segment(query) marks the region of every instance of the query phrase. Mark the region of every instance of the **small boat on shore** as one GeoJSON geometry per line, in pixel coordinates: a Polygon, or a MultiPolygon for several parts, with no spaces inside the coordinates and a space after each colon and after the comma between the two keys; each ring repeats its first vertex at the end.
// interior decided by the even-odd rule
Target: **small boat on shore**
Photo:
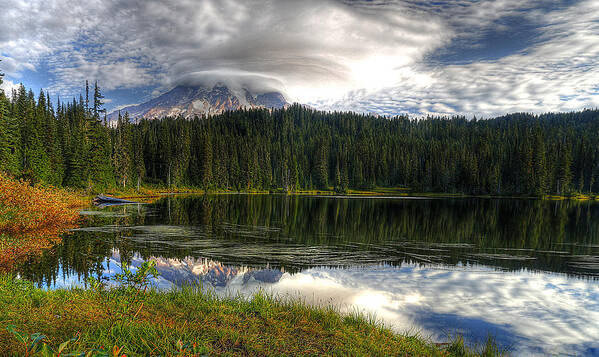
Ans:
{"type": "Polygon", "coordinates": [[[139,202],[137,202],[131,201],[114,197],[106,196],[102,194],[100,194],[93,199],[93,203],[97,205],[116,205],[131,204],[135,204],[139,202]]]}

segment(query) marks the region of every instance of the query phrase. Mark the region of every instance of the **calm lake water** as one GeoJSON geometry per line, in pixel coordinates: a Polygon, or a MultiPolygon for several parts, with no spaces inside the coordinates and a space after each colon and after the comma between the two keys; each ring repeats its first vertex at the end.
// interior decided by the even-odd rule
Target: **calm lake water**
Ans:
{"type": "Polygon", "coordinates": [[[311,303],[336,305],[343,311],[358,310],[371,313],[399,332],[417,332],[438,341],[445,341],[448,335],[463,334],[471,344],[483,343],[489,333],[514,355],[599,355],[599,204],[593,202],[469,199],[360,198],[267,195],[168,196],[152,204],[117,206],[84,210],[85,225],[65,236],[63,243],[20,268],[20,274],[44,287],[55,288],[85,284],[87,277],[109,277],[119,272],[122,262],[137,267],[145,260],[155,259],[161,276],[154,282],[160,289],[200,282],[220,294],[251,294],[259,288],[275,294],[300,297],[311,303]]]}

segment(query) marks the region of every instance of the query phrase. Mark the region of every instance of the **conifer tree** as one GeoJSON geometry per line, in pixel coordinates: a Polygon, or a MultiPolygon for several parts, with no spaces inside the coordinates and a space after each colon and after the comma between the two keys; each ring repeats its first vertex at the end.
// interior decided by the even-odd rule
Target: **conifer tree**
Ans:
{"type": "Polygon", "coordinates": [[[142,128],[140,125],[136,125],[133,131],[133,151],[132,163],[135,177],[136,181],[136,187],[139,192],[141,185],[146,173],[144,155],[144,144],[142,128]]]}
{"type": "MultiPolygon", "coordinates": [[[[10,103],[6,97],[4,91],[0,88],[0,172],[5,172],[14,173],[16,171],[14,167],[13,150],[15,149],[11,145],[11,136],[10,127],[12,119],[9,115],[9,109],[10,103]]],[[[4,74],[0,70],[0,87],[3,83],[2,79],[4,74]]]]}
{"type": "Polygon", "coordinates": [[[534,163],[534,175],[533,179],[534,183],[534,194],[541,196],[546,194],[547,190],[547,179],[546,156],[546,150],[545,146],[544,141],[540,132],[537,132],[535,136],[534,163]]]}
{"type": "MultiPolygon", "coordinates": [[[[85,112],[88,116],[90,114],[89,99],[89,82],[90,81],[86,80],[85,85],[85,112]]],[[[96,83],[97,85],[97,82],[96,83]]]]}
{"type": "Polygon", "coordinates": [[[338,192],[342,191],[342,179],[341,172],[339,167],[339,163],[337,161],[335,169],[335,191],[339,191],[338,192]]]}
{"type": "Polygon", "coordinates": [[[129,147],[131,142],[129,117],[127,112],[123,118],[119,110],[116,131],[116,135],[114,139],[113,161],[115,173],[118,183],[124,188],[125,188],[129,179],[129,175],[133,172],[132,167],[131,153],[129,147]]]}
{"type": "Polygon", "coordinates": [[[319,188],[328,189],[328,156],[325,139],[321,139],[317,144],[316,153],[316,161],[315,165],[316,175],[316,181],[319,188]]]}
{"type": "Polygon", "coordinates": [[[157,173],[161,176],[159,179],[166,183],[166,187],[171,187],[172,181],[172,175],[174,159],[173,154],[171,133],[169,129],[171,120],[172,119],[166,118],[159,127],[159,131],[157,136],[158,146],[157,154],[160,165],[157,173]]]}
{"type": "MultiPolygon", "coordinates": [[[[48,156],[44,147],[42,131],[43,130],[41,117],[45,116],[45,109],[41,108],[40,112],[37,111],[34,95],[31,90],[27,93],[22,84],[19,89],[17,101],[18,118],[20,123],[21,131],[21,148],[22,168],[20,176],[34,183],[45,182],[49,181],[51,170],[48,156]]],[[[45,98],[43,95],[39,98],[45,98]]]]}
{"type": "MultiPolygon", "coordinates": [[[[93,106],[93,117],[97,120],[99,120],[102,113],[105,113],[105,109],[103,109],[104,101],[103,103],[104,96],[102,95],[97,81],[94,84],[93,106]]],[[[86,85],[87,87],[87,82],[86,85]]]]}
{"type": "Polygon", "coordinates": [[[556,190],[557,194],[567,194],[571,191],[570,185],[572,177],[571,167],[571,150],[568,145],[563,145],[559,151],[559,155],[557,167],[556,180],[556,190]]]}
{"type": "MultiPolygon", "coordinates": [[[[97,81],[94,86],[93,111],[93,116],[86,119],[89,123],[87,138],[89,173],[87,187],[92,188],[96,187],[100,189],[112,186],[114,181],[114,174],[111,162],[111,146],[110,137],[108,133],[108,128],[102,123],[106,123],[106,115],[103,122],[100,118],[100,114],[105,113],[102,100],[104,98],[101,94],[97,81]]],[[[83,103],[79,106],[83,107],[83,103]]]]}
{"type": "Polygon", "coordinates": [[[212,179],[213,157],[212,141],[210,135],[203,135],[201,139],[202,147],[200,165],[201,183],[204,189],[207,189],[211,187],[212,179]]]}
{"type": "Polygon", "coordinates": [[[88,157],[88,132],[90,131],[89,116],[85,112],[84,107],[74,101],[64,108],[63,129],[63,139],[62,144],[63,148],[65,165],[65,175],[63,181],[67,186],[82,188],[88,186],[90,168],[88,157]]]}

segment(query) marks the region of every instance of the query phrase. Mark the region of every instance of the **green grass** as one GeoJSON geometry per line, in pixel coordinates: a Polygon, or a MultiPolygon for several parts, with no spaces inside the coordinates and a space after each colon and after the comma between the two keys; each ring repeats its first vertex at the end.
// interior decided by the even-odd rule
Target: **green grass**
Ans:
{"type": "MultiPolygon", "coordinates": [[[[218,298],[197,288],[189,287],[171,291],[140,290],[136,288],[107,289],[103,288],[73,289],[48,291],[35,288],[32,283],[3,274],[0,278],[0,355],[23,355],[26,347],[6,327],[12,325],[22,336],[41,332],[45,337],[42,341],[55,351],[62,342],[75,338],[66,348],[64,352],[86,352],[95,349],[109,351],[110,356],[114,347],[120,348],[119,356],[157,355],[290,356],[470,356],[480,355],[467,349],[460,338],[442,348],[420,337],[396,334],[372,319],[358,314],[343,315],[331,307],[311,307],[300,301],[284,300],[258,293],[250,299],[238,298],[218,298]]],[[[499,354],[494,345],[481,348],[492,351],[491,356],[499,354]]]]}

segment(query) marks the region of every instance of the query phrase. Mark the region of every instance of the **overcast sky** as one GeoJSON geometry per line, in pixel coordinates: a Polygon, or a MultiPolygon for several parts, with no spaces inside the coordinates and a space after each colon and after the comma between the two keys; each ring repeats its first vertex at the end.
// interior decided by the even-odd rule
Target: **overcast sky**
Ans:
{"type": "Polygon", "coordinates": [[[251,86],[257,90],[281,90],[289,99],[323,109],[338,109],[385,114],[463,114],[487,117],[512,112],[566,111],[599,107],[599,1],[526,1],[518,0],[476,1],[454,0],[430,2],[383,0],[361,1],[291,0],[148,0],[114,1],[106,0],[70,1],[0,0],[0,69],[6,73],[4,89],[21,82],[37,91],[41,88],[48,89],[52,95],[66,97],[80,94],[86,79],[98,81],[106,96],[108,108],[143,102],[181,83],[220,81],[251,86]]]}

